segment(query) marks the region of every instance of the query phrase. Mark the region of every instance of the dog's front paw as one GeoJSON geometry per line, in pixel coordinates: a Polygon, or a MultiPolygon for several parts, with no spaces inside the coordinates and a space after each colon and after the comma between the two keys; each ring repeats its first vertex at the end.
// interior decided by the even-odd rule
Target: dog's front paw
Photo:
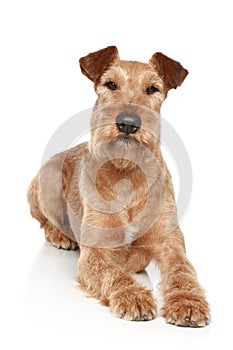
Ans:
{"type": "Polygon", "coordinates": [[[126,320],[135,321],[144,321],[151,320],[155,318],[157,314],[155,301],[150,291],[142,287],[134,286],[129,288],[118,291],[112,293],[109,299],[109,305],[114,315],[114,316],[122,318],[126,320]]]}
{"type": "Polygon", "coordinates": [[[204,327],[210,323],[210,313],[209,306],[207,302],[204,297],[196,296],[191,294],[185,296],[180,293],[175,294],[168,299],[163,309],[166,322],[174,325],[186,327],[204,327]]]}

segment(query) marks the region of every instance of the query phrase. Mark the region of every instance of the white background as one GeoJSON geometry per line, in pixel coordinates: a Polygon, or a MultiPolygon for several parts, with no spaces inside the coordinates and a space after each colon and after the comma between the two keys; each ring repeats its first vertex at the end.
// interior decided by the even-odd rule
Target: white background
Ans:
{"type": "MultiPolygon", "coordinates": [[[[161,1],[72,1],[32,0],[0,2],[0,45],[1,187],[1,319],[1,340],[4,349],[24,348],[29,349],[95,348],[100,349],[129,347],[134,349],[147,347],[159,349],[207,349],[225,346],[229,350],[232,346],[231,328],[232,318],[232,177],[232,83],[233,79],[232,20],[232,1],[161,1]],[[117,45],[122,58],[147,62],[154,52],[159,51],[181,62],[190,72],[182,87],[171,92],[162,109],[163,116],[173,125],[185,144],[192,162],[194,182],[191,205],[182,225],[185,236],[188,256],[197,269],[201,283],[205,287],[212,310],[212,325],[203,329],[185,329],[167,325],[162,318],[146,323],[127,322],[113,318],[108,309],[89,299],[73,288],[76,274],[76,264],[78,253],[59,251],[44,243],[43,233],[36,221],[31,219],[26,199],[26,191],[31,179],[39,168],[44,150],[51,135],[63,122],[76,113],[93,105],[95,98],[91,82],[81,75],[78,64],[78,58],[109,45],[117,45]]],[[[150,267],[149,274],[157,276],[150,267]]]]}

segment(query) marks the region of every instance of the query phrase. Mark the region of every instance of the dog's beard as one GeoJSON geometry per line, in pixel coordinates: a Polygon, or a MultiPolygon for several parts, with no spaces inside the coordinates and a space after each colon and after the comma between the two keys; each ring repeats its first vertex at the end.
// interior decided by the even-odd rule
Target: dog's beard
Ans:
{"type": "Polygon", "coordinates": [[[137,153],[140,151],[138,146],[138,142],[127,137],[122,137],[114,140],[109,145],[109,150],[110,148],[109,154],[112,159],[111,158],[111,162],[115,167],[116,169],[120,170],[125,170],[130,171],[136,168],[136,163],[129,159],[129,152],[131,155],[133,151],[133,153],[137,153]],[[118,158],[112,158],[112,156],[118,156],[118,158]]]}
{"type": "Polygon", "coordinates": [[[100,141],[96,144],[92,141],[90,142],[91,148],[90,150],[92,155],[98,160],[102,162],[104,161],[108,162],[110,161],[115,167],[115,168],[119,170],[130,171],[136,168],[138,163],[145,161],[148,156],[148,147],[138,141],[134,138],[130,137],[118,137],[106,141],[100,141]]]}

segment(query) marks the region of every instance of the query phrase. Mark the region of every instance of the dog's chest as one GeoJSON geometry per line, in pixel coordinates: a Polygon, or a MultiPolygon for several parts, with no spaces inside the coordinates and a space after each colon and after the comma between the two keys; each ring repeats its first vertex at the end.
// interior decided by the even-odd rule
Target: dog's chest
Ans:
{"type": "MultiPolygon", "coordinates": [[[[136,167],[130,171],[116,169],[116,168],[111,162],[107,162],[103,165],[95,164],[91,162],[87,162],[80,175],[80,180],[79,184],[82,201],[84,208],[84,213],[83,222],[87,222],[89,226],[96,227],[100,227],[106,229],[116,229],[117,237],[121,232],[124,237],[126,236],[131,238],[143,231],[145,226],[144,222],[148,222],[148,215],[152,218],[157,215],[156,207],[159,202],[157,188],[160,187],[160,172],[157,171],[158,167],[153,167],[149,175],[144,173],[140,167],[136,167]]],[[[123,242],[129,242],[125,238],[123,242]]],[[[153,224],[154,220],[149,220],[153,224]]]]}
{"type": "Polygon", "coordinates": [[[131,172],[117,171],[113,171],[111,167],[110,169],[103,169],[102,173],[101,170],[96,179],[96,187],[99,194],[101,198],[105,201],[116,205],[116,211],[120,215],[121,212],[128,213],[129,219],[133,215],[140,211],[147,199],[148,193],[148,186],[146,178],[142,171],[139,169],[135,169],[131,172]]]}

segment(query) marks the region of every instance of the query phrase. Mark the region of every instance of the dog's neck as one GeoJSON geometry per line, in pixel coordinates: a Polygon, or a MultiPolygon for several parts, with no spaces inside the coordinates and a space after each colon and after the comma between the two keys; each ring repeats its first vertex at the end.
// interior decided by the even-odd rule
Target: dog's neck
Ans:
{"type": "Polygon", "coordinates": [[[91,188],[96,190],[101,189],[102,196],[107,200],[115,200],[118,193],[117,189],[121,187],[121,191],[130,191],[124,183],[129,182],[133,189],[140,189],[141,195],[145,195],[151,186],[155,185],[160,178],[162,173],[164,172],[164,165],[160,147],[157,147],[155,152],[153,153],[144,148],[144,153],[136,155],[136,161],[118,158],[108,159],[108,156],[100,158],[87,151],[83,159],[83,165],[80,170],[85,172],[85,178],[88,182],[87,191],[90,193],[91,188]]]}

